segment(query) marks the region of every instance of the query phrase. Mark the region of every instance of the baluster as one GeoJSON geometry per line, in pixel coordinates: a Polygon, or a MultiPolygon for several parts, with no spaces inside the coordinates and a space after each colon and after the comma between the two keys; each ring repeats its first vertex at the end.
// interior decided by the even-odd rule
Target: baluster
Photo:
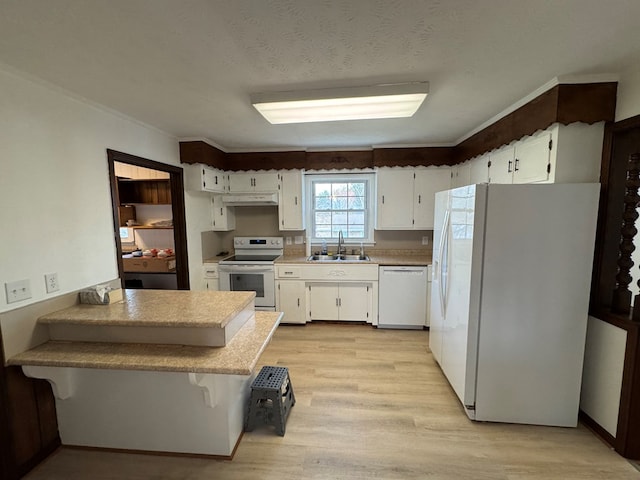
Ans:
{"type": "MultiPolygon", "coordinates": [[[[632,280],[630,271],[634,263],[631,257],[635,248],[633,240],[637,232],[635,222],[638,217],[637,207],[640,200],[638,193],[640,185],[640,153],[634,153],[629,157],[625,190],[623,220],[621,231],[621,240],[619,245],[618,270],[616,277],[617,285],[613,292],[612,311],[616,313],[629,313],[631,308],[631,293],[628,287],[632,280]]],[[[638,302],[637,315],[640,319],[640,303],[638,302]]]]}

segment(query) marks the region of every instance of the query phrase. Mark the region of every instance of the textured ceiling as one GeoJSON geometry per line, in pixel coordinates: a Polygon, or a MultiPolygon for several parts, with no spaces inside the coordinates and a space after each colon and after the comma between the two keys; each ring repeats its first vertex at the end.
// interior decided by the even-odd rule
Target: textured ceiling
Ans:
{"type": "Polygon", "coordinates": [[[556,76],[623,72],[640,66],[640,0],[629,0],[277,0],[0,0],[0,62],[181,138],[205,138],[229,151],[240,150],[366,147],[385,145],[449,145],[556,76]],[[271,126],[250,106],[249,94],[272,91],[396,83],[411,81],[429,81],[431,94],[413,118],[271,126]]]}

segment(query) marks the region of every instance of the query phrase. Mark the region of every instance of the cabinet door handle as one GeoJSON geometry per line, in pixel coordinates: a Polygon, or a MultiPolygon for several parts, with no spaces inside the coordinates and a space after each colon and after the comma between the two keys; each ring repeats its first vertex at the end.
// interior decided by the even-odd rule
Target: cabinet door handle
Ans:
{"type": "Polygon", "coordinates": [[[382,204],[386,203],[385,202],[385,197],[386,196],[382,195],[382,204]]]}
{"type": "Polygon", "coordinates": [[[338,298],[334,299],[336,300],[336,306],[338,306],[338,298]]]}
{"type": "Polygon", "coordinates": [[[220,210],[220,214],[222,217],[223,213],[223,209],[221,206],[220,210]]]}
{"type": "Polygon", "coordinates": [[[295,205],[298,205],[298,200],[296,195],[294,198],[294,201],[295,205]]]}
{"type": "Polygon", "coordinates": [[[518,172],[517,171],[519,170],[518,166],[519,162],[519,158],[518,160],[516,157],[514,167],[514,171],[518,172]]]}
{"type": "Polygon", "coordinates": [[[298,297],[297,302],[297,306],[300,307],[300,300],[298,297]]]}
{"type": "Polygon", "coordinates": [[[420,205],[421,201],[421,195],[418,195],[418,202],[420,205]]]}
{"type": "Polygon", "coordinates": [[[341,306],[341,298],[339,298],[338,301],[338,306],[341,306]]]}
{"type": "Polygon", "coordinates": [[[218,185],[218,177],[216,174],[215,179],[215,185],[218,185]]]}
{"type": "Polygon", "coordinates": [[[512,163],[513,163],[510,159],[508,162],[508,173],[511,173],[512,171],[512,163]]]}

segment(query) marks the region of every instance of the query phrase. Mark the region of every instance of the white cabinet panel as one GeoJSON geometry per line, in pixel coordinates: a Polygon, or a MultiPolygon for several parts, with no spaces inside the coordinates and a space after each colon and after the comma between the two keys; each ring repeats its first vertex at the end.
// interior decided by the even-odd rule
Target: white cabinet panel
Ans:
{"type": "Polygon", "coordinates": [[[314,283],[309,285],[309,307],[311,320],[370,321],[370,315],[373,296],[372,285],[365,283],[314,283]]]}
{"type": "Polygon", "coordinates": [[[414,229],[423,230],[432,230],[434,226],[435,193],[450,189],[451,171],[449,168],[437,167],[439,168],[421,169],[415,169],[414,202],[414,214],[415,220],[413,226],[414,229]]]}
{"type": "Polygon", "coordinates": [[[489,168],[488,164],[489,160],[489,155],[484,155],[475,159],[470,162],[470,175],[469,182],[470,184],[487,183],[489,182],[489,168]]]}
{"type": "Polygon", "coordinates": [[[339,319],[343,321],[369,321],[368,317],[370,308],[371,298],[370,286],[366,284],[352,283],[341,283],[339,286],[339,319]]]}
{"type": "Polygon", "coordinates": [[[549,179],[549,168],[551,148],[551,132],[545,132],[537,136],[515,144],[515,154],[513,178],[513,183],[525,183],[544,182],[549,179]]]}
{"type": "Polygon", "coordinates": [[[339,308],[338,304],[339,300],[338,284],[334,283],[314,283],[309,285],[309,308],[311,320],[339,320],[339,308]]]}
{"type": "Polygon", "coordinates": [[[303,176],[302,171],[298,170],[283,171],[279,173],[279,196],[278,200],[279,230],[284,231],[291,230],[300,231],[305,229],[304,214],[304,199],[303,176]]]}
{"type": "Polygon", "coordinates": [[[413,211],[414,193],[413,189],[414,181],[414,173],[413,169],[385,169],[379,171],[377,175],[377,229],[413,229],[413,211]]]}
{"type": "Polygon", "coordinates": [[[277,173],[229,173],[229,192],[234,193],[261,192],[262,193],[277,192],[278,190],[279,178],[277,173]]]}
{"type": "Polygon", "coordinates": [[[513,146],[508,146],[496,152],[492,152],[489,157],[490,158],[489,179],[490,183],[504,183],[509,184],[513,182],[513,169],[515,157],[515,154],[513,146]]]}
{"type": "Polygon", "coordinates": [[[221,195],[212,195],[212,230],[217,231],[229,231],[235,229],[235,212],[234,207],[229,207],[224,205],[221,195]]]}
{"type": "Polygon", "coordinates": [[[290,281],[286,280],[277,282],[277,301],[276,310],[284,312],[283,323],[303,324],[306,323],[306,293],[304,281],[290,281]]]}
{"type": "Polygon", "coordinates": [[[444,190],[451,188],[451,169],[447,167],[429,167],[427,168],[409,168],[379,169],[377,176],[377,216],[376,229],[383,230],[418,230],[433,229],[433,214],[435,193],[444,190]]]}
{"type": "Polygon", "coordinates": [[[197,191],[217,193],[224,193],[226,185],[226,174],[222,171],[206,165],[197,164],[195,165],[189,165],[184,167],[186,189],[193,191],[197,191]]]}

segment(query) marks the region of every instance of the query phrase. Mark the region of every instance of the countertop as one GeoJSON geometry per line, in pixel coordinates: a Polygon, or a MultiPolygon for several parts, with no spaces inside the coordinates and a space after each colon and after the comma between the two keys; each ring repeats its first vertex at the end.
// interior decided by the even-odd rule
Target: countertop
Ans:
{"type": "MultiPolygon", "coordinates": [[[[370,261],[365,262],[361,261],[340,261],[341,264],[349,263],[366,264],[377,264],[383,266],[390,265],[413,266],[426,266],[432,264],[432,255],[423,253],[409,254],[401,252],[387,251],[382,251],[378,252],[372,251],[366,254],[370,257],[370,261]]],[[[308,261],[304,254],[297,254],[285,254],[274,263],[279,264],[300,263],[326,265],[332,263],[308,261]]]]}
{"type": "Polygon", "coordinates": [[[222,328],[254,301],[255,292],[227,292],[168,290],[124,290],[123,302],[117,302],[107,305],[96,305],[80,304],[42,316],[37,321],[41,323],[56,323],[90,325],[128,326],[145,327],[197,327],[222,328]]]}
{"type": "Polygon", "coordinates": [[[161,371],[217,374],[250,375],[254,370],[259,358],[271,339],[283,315],[281,312],[265,312],[259,311],[245,323],[225,347],[207,347],[176,345],[138,344],[50,341],[10,358],[6,365],[24,365],[129,370],[161,371]]]}
{"type": "MultiPolygon", "coordinates": [[[[378,250],[372,249],[365,253],[370,257],[370,261],[366,262],[358,261],[344,261],[340,263],[364,263],[375,264],[383,266],[393,265],[408,266],[426,266],[432,264],[432,256],[431,252],[425,253],[425,250],[378,250]]],[[[286,252],[286,250],[284,255],[275,261],[275,264],[304,263],[309,264],[328,264],[321,262],[316,262],[308,261],[306,256],[303,251],[286,252]]],[[[203,260],[203,263],[216,263],[227,257],[214,257],[203,260]]]]}

